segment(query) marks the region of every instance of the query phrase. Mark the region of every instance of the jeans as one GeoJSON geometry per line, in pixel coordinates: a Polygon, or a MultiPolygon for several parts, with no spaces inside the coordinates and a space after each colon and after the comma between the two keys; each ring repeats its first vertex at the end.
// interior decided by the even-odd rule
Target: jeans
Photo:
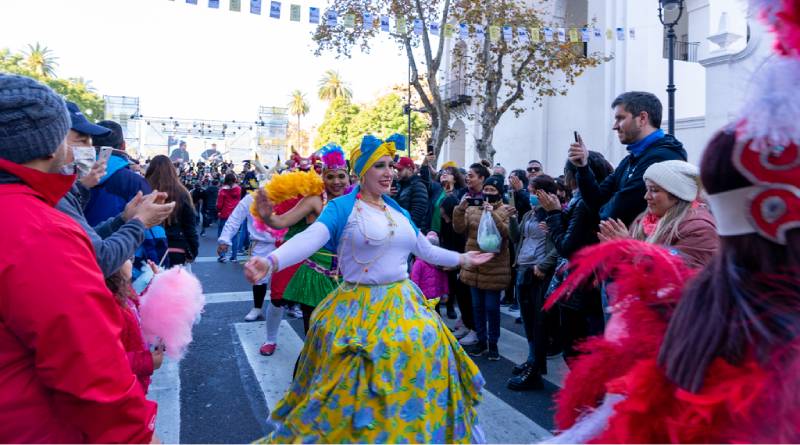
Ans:
{"type": "MultiPolygon", "coordinates": [[[[239,231],[237,230],[236,234],[232,238],[231,243],[232,241],[232,246],[230,246],[231,260],[234,261],[237,259],[237,254],[239,247],[239,231]]],[[[218,219],[218,226],[217,237],[219,238],[227,221],[227,218],[223,219],[218,219]]],[[[220,255],[220,259],[226,255],[222,254],[224,255],[220,255]]]]}
{"type": "Polygon", "coordinates": [[[475,330],[479,343],[483,343],[487,342],[492,345],[497,345],[500,333],[500,297],[501,291],[489,290],[485,290],[472,287],[470,289],[472,297],[473,313],[475,324],[475,330]],[[488,324],[488,336],[487,333],[487,322],[488,324]]]}

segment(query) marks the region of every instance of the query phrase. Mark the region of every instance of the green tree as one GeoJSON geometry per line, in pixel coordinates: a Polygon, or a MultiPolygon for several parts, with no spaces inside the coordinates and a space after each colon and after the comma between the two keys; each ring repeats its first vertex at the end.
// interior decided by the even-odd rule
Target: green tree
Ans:
{"type": "Polygon", "coordinates": [[[24,52],[25,62],[27,66],[40,76],[48,78],[55,77],[55,68],[57,65],[57,57],[54,56],[52,51],[38,42],[36,42],[35,45],[29,44],[24,52]]]}
{"type": "Polygon", "coordinates": [[[76,103],[90,118],[101,119],[104,114],[104,101],[102,97],[94,92],[89,81],[81,79],[77,82],[73,80],[48,77],[32,69],[26,61],[26,53],[12,53],[8,48],[0,49],[0,72],[14,74],[33,78],[47,85],[67,100],[76,103]]]}
{"type": "Polygon", "coordinates": [[[350,134],[350,127],[354,118],[360,113],[361,109],[358,105],[352,104],[347,100],[343,98],[337,98],[332,101],[326,111],[324,118],[317,131],[317,134],[314,140],[314,147],[321,147],[328,143],[335,143],[341,145],[347,153],[354,147],[351,139],[355,139],[356,136],[350,134]]]}
{"type": "Polygon", "coordinates": [[[349,101],[352,97],[352,92],[347,83],[345,83],[338,72],[334,70],[327,70],[322,78],[319,82],[319,86],[318,95],[321,100],[330,101],[339,98],[343,98],[349,101]]]}
{"type": "Polygon", "coordinates": [[[291,99],[288,105],[289,113],[297,117],[297,145],[298,151],[301,147],[300,132],[300,120],[301,116],[305,116],[309,111],[310,107],[303,92],[299,90],[294,90],[290,95],[291,99]]]}

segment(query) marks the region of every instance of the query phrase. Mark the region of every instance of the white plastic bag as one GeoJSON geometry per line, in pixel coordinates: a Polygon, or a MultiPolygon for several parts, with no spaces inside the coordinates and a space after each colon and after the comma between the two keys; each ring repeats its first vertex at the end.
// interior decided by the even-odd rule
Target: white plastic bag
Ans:
{"type": "Polygon", "coordinates": [[[480,222],[477,235],[477,242],[481,251],[491,253],[499,253],[502,242],[502,238],[489,210],[484,209],[480,222]]]}

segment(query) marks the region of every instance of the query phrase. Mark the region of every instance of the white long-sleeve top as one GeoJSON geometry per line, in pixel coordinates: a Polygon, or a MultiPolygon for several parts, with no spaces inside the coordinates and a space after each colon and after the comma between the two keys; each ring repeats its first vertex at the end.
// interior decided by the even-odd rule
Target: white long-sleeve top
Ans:
{"type": "MultiPolygon", "coordinates": [[[[341,274],[345,282],[373,285],[387,284],[408,278],[408,257],[410,252],[429,263],[447,267],[456,267],[459,263],[459,254],[432,245],[422,233],[416,233],[409,222],[399,211],[387,206],[388,211],[396,224],[393,236],[388,235],[392,229],[384,212],[367,205],[361,205],[361,216],[357,215],[357,205],[349,217],[338,245],[338,260],[341,274]],[[362,230],[366,231],[368,238],[363,235],[362,230]]],[[[330,233],[327,227],[321,223],[316,222],[269,255],[277,261],[278,269],[284,269],[298,263],[311,255],[326,244],[330,238],[330,233]]]]}
{"type": "Polygon", "coordinates": [[[262,243],[274,245],[276,240],[270,233],[257,230],[254,225],[253,217],[250,212],[250,207],[254,199],[251,194],[247,194],[237,205],[227,220],[218,240],[218,244],[232,245],[232,239],[238,231],[241,225],[246,219],[247,223],[247,228],[249,232],[251,239],[262,243]]]}

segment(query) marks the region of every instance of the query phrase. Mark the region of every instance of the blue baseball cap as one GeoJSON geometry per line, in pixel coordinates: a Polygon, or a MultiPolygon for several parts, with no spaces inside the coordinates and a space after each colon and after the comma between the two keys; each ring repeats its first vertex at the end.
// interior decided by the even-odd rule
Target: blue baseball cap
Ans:
{"type": "Polygon", "coordinates": [[[67,108],[69,112],[71,120],[71,129],[80,133],[87,134],[91,136],[98,136],[105,135],[111,132],[110,129],[91,123],[80,110],[76,104],[72,102],[67,102],[67,108]]]}

